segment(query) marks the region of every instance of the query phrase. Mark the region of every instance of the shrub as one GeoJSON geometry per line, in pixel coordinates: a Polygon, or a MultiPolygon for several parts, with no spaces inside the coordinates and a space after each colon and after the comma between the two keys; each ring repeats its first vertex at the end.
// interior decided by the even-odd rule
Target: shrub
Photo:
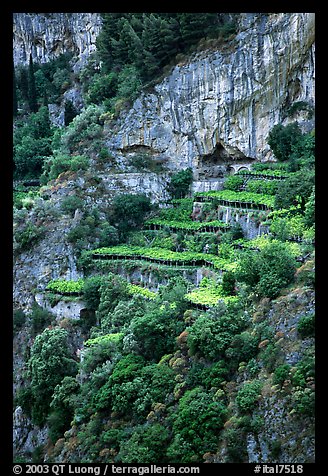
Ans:
{"type": "Polygon", "coordinates": [[[30,222],[29,222],[24,225],[23,229],[14,231],[14,237],[18,245],[18,250],[23,251],[27,250],[34,246],[43,235],[45,228],[41,226],[37,226],[30,222]]]}
{"type": "Polygon", "coordinates": [[[145,194],[122,194],[116,196],[112,202],[111,215],[109,219],[112,225],[116,226],[121,237],[125,237],[128,232],[132,229],[140,228],[143,223],[146,215],[152,208],[150,200],[145,194]]]}
{"type": "Polygon", "coordinates": [[[103,107],[91,104],[85,109],[79,115],[75,116],[62,135],[61,144],[62,150],[71,154],[75,153],[82,154],[91,147],[94,145],[91,143],[102,136],[102,122],[100,117],[105,111],[103,107]]]}
{"type": "Polygon", "coordinates": [[[201,387],[197,387],[187,391],[179,401],[178,409],[172,416],[174,437],[167,453],[172,462],[202,462],[204,452],[215,452],[218,442],[218,433],[222,428],[226,417],[227,411],[223,403],[218,401],[213,401],[212,395],[206,392],[201,387]]]}
{"type": "Polygon", "coordinates": [[[152,425],[134,427],[134,430],[131,437],[122,443],[117,457],[118,461],[125,463],[137,463],[148,464],[157,461],[161,462],[166,461],[165,454],[169,439],[169,430],[159,423],[156,423],[152,425]]]}
{"type": "Polygon", "coordinates": [[[71,156],[66,154],[56,153],[55,155],[49,158],[45,161],[43,169],[43,173],[41,177],[41,181],[44,185],[50,180],[54,180],[62,173],[70,170],[74,172],[81,170],[86,170],[89,165],[89,160],[87,157],[80,155],[71,156]]]}
{"type": "Polygon", "coordinates": [[[229,308],[218,306],[206,314],[202,314],[188,330],[188,337],[187,341],[192,355],[199,354],[209,360],[219,360],[225,357],[225,352],[232,342],[234,335],[240,333],[243,329],[245,325],[245,321],[240,312],[231,305],[229,308]]]}
{"type": "Polygon", "coordinates": [[[237,279],[244,282],[249,286],[253,288],[260,297],[267,297],[274,298],[278,296],[281,289],[292,282],[296,268],[295,264],[295,260],[287,246],[283,243],[268,243],[258,254],[250,253],[246,253],[242,259],[236,273],[237,279]]]}
{"type": "Polygon", "coordinates": [[[31,387],[34,400],[32,410],[32,421],[39,426],[44,424],[48,415],[53,392],[57,384],[59,384],[65,376],[74,376],[77,371],[77,365],[70,355],[67,343],[68,334],[66,330],[55,328],[53,329],[46,329],[36,337],[31,350],[31,356],[28,362],[28,366],[31,379],[31,387]]]}
{"type": "Polygon", "coordinates": [[[259,380],[255,380],[251,382],[246,382],[238,392],[236,398],[236,402],[240,412],[245,413],[252,411],[255,407],[260,397],[261,387],[262,389],[262,384],[259,380]]]}
{"type": "Polygon", "coordinates": [[[14,333],[16,333],[24,326],[26,319],[26,317],[24,311],[21,309],[15,309],[13,313],[13,327],[14,333]]]}
{"type": "Polygon", "coordinates": [[[30,315],[30,318],[32,322],[32,327],[34,334],[35,335],[41,332],[44,328],[50,324],[54,317],[52,313],[35,303],[32,307],[32,311],[30,315]]]}
{"type": "Polygon", "coordinates": [[[235,293],[236,279],[234,273],[230,271],[226,271],[228,272],[223,273],[222,280],[222,290],[224,295],[227,296],[234,295],[235,293]]]}
{"type": "Polygon", "coordinates": [[[80,198],[74,195],[73,195],[66,197],[62,200],[61,205],[61,210],[65,213],[69,214],[73,217],[76,210],[79,209],[83,209],[84,201],[80,198]]]}
{"type": "Polygon", "coordinates": [[[301,317],[298,322],[297,329],[298,332],[302,338],[313,337],[315,336],[315,315],[313,314],[309,314],[311,315],[306,315],[301,317]]]}
{"type": "Polygon", "coordinates": [[[168,191],[173,198],[182,198],[186,196],[190,188],[192,181],[193,177],[192,168],[187,168],[176,173],[172,175],[170,182],[168,186],[168,191]]]}
{"type": "Polygon", "coordinates": [[[259,341],[258,337],[253,335],[246,331],[233,337],[228,349],[226,351],[226,356],[230,359],[232,359],[234,364],[236,364],[239,362],[247,362],[257,354],[259,341]]]}
{"type": "Polygon", "coordinates": [[[273,384],[275,385],[277,384],[281,386],[288,377],[290,372],[290,368],[291,368],[289,364],[283,364],[275,369],[273,376],[273,384]]]}
{"type": "Polygon", "coordinates": [[[267,141],[273,152],[276,158],[280,161],[285,161],[289,159],[293,151],[293,147],[295,146],[302,136],[302,132],[297,123],[293,123],[286,126],[279,124],[273,127],[269,134],[267,141]]]}

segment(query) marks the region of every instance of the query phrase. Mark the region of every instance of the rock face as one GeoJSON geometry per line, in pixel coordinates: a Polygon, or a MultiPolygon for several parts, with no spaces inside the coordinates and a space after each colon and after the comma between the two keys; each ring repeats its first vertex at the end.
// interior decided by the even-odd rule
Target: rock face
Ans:
{"type": "Polygon", "coordinates": [[[95,40],[101,29],[101,19],[100,14],[94,13],[46,13],[42,14],[30,13],[15,13],[13,18],[14,22],[14,38],[13,40],[14,64],[27,64],[29,60],[29,55],[32,54],[33,61],[43,63],[49,61],[57,57],[63,53],[71,52],[78,57],[78,61],[75,65],[76,71],[83,65],[90,54],[96,49],[95,40]]]}
{"type": "Polygon", "coordinates": [[[237,159],[251,159],[268,160],[273,158],[266,140],[271,128],[284,119],[284,110],[294,102],[303,101],[313,105],[314,99],[314,14],[308,13],[275,14],[241,14],[241,28],[237,36],[218,51],[205,51],[196,54],[184,64],[178,64],[168,76],[149,93],[142,94],[134,103],[128,114],[122,115],[116,134],[109,136],[108,145],[112,150],[123,151],[134,146],[147,146],[168,159],[173,170],[193,166],[195,179],[201,180],[203,166],[209,164],[214,168],[237,159]]]}

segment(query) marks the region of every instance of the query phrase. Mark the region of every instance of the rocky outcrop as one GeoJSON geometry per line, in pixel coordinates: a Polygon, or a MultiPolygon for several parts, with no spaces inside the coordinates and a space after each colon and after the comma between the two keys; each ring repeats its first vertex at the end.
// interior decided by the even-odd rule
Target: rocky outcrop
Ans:
{"type": "Polygon", "coordinates": [[[15,13],[13,20],[14,33],[13,42],[14,64],[27,64],[31,53],[34,61],[42,63],[52,60],[63,53],[71,52],[78,60],[75,66],[75,71],[81,68],[85,63],[90,54],[96,49],[96,38],[100,31],[101,27],[101,19],[100,14],[96,13],[15,13]]]}
{"type": "Polygon", "coordinates": [[[108,137],[108,147],[120,154],[134,146],[149,146],[158,154],[169,159],[169,165],[174,169],[193,167],[195,179],[201,179],[204,162],[214,167],[231,162],[235,159],[252,159],[267,160],[273,158],[267,142],[267,137],[273,126],[285,119],[285,111],[293,102],[303,101],[313,105],[314,99],[314,13],[280,13],[276,14],[241,14],[240,30],[236,37],[214,51],[203,51],[175,66],[170,75],[153,88],[153,92],[141,94],[129,112],[122,114],[115,133],[108,137]]]}

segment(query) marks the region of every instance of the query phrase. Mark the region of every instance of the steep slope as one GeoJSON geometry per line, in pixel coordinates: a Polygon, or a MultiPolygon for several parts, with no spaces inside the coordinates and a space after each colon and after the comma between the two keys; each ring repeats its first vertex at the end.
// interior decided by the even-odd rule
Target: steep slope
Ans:
{"type": "MultiPolygon", "coordinates": [[[[68,346],[76,362],[83,363],[84,354],[80,352],[91,328],[82,330],[84,303],[68,301],[40,325],[33,309],[35,301],[44,306],[46,300],[42,294],[51,279],[75,280],[85,276],[83,266],[77,266],[79,233],[84,250],[91,252],[99,243],[97,232],[110,210],[113,197],[123,193],[146,193],[153,202],[164,205],[168,198],[167,186],[172,172],[191,167],[193,174],[192,192],[199,187],[198,182],[214,183],[219,188],[235,166],[249,168],[253,161],[275,160],[267,143],[267,135],[274,125],[298,120],[304,131],[313,129],[313,121],[303,109],[287,115],[288,108],[297,102],[314,108],[314,13],[292,13],[288,14],[241,14],[239,34],[227,42],[199,51],[181,62],[149,92],[144,91],[128,111],[124,111],[114,120],[101,109],[96,135],[79,140],[78,132],[94,127],[87,122],[69,131],[88,158],[89,164],[85,170],[64,172],[41,189],[40,196],[15,213],[14,308],[26,312],[26,321],[15,334],[14,381],[15,392],[29,383],[25,373],[30,350],[36,338],[33,326],[48,330],[65,329],[69,331],[68,346]],[[136,171],[133,167],[133,161],[139,153],[157,165],[164,164],[164,168],[136,171]],[[67,209],[67,198],[78,204],[67,209]],[[91,209],[97,209],[98,219],[91,209]],[[65,317],[59,310],[65,308],[65,317]]],[[[312,360],[313,336],[301,336],[298,326],[301,318],[314,314],[313,280],[302,280],[302,272],[314,273],[313,262],[309,260],[296,276],[296,286],[283,290],[283,295],[274,300],[255,301],[246,312],[252,359],[245,361],[236,359],[237,367],[232,366],[229,376],[216,387],[207,380],[206,397],[223,403],[227,406],[226,420],[213,450],[198,457],[213,463],[232,461],[253,462],[314,462],[313,415],[303,406],[312,406],[313,375],[303,372],[302,361],[312,360]],[[241,414],[235,399],[243,386],[254,380],[265,382],[250,414],[241,414]],[[277,384],[276,369],[287,364],[288,368],[277,384]]],[[[83,393],[71,428],[56,441],[48,442],[48,425],[38,429],[18,406],[15,412],[14,444],[17,455],[49,462],[114,461],[120,450],[124,460],[125,443],[135,428],[127,419],[122,423],[99,393],[93,400],[91,384],[84,409],[83,393]],[[116,439],[120,425],[127,425],[127,432],[118,444],[116,439]],[[101,412],[92,413],[94,403],[101,412]]],[[[81,67],[95,47],[95,40],[100,28],[99,14],[15,14],[15,64],[26,63],[30,52],[36,61],[44,62],[70,50],[75,56],[75,72],[81,67]]],[[[214,367],[213,362],[192,354],[186,343],[187,332],[180,329],[192,325],[198,314],[187,308],[184,315],[177,312],[164,326],[176,321],[179,332],[171,336],[175,353],[164,355],[160,371],[167,367],[175,373],[174,390],[166,397],[170,412],[177,411],[184,393],[192,391],[201,366],[214,367]]],[[[226,206],[226,222],[232,209],[247,233],[256,221],[252,234],[259,233],[262,218],[254,206],[226,206]]],[[[122,357],[113,345],[113,362],[107,360],[101,371],[95,364],[95,372],[82,368],[75,381],[86,391],[85,381],[99,378],[97,385],[109,378],[112,367],[122,357]]],[[[166,236],[146,235],[145,229],[134,237],[134,247],[143,239],[150,250],[155,239],[162,240],[163,254],[179,240],[177,230],[165,223],[166,236]]],[[[154,422],[166,425],[165,405],[154,399],[152,410],[141,422],[146,428],[154,422]]],[[[120,272],[132,280],[143,276],[136,262],[120,263],[120,272]]],[[[196,267],[192,268],[198,285],[201,277],[216,276],[212,269],[196,267]]],[[[215,220],[220,219],[218,206],[205,203],[204,210],[215,220]]],[[[137,349],[132,332],[126,335],[124,352],[137,349]]],[[[99,265],[94,274],[107,274],[113,263],[109,260],[99,265]]],[[[222,234],[212,231],[211,243],[217,254],[222,234]]],[[[150,276],[158,270],[152,262],[146,270],[145,284],[152,285],[150,276]]],[[[199,246],[193,236],[184,231],[184,246],[199,246]]],[[[94,336],[104,337],[98,321],[94,336]]],[[[166,280],[175,272],[161,269],[166,280]]],[[[155,314],[169,303],[159,301],[155,314]]],[[[194,210],[203,211],[196,199],[194,210]]],[[[235,358],[225,354],[230,365],[235,358]]],[[[301,243],[312,251],[312,243],[301,243]]],[[[71,155],[81,153],[78,145],[71,155]]],[[[236,263],[227,250],[231,243],[223,251],[236,263]]]]}
{"type": "Polygon", "coordinates": [[[284,112],[293,102],[302,101],[314,104],[314,14],[308,13],[287,14],[241,14],[241,29],[235,38],[217,50],[198,53],[175,67],[171,73],[149,93],[142,94],[128,113],[123,115],[114,134],[110,134],[107,145],[118,154],[137,146],[147,146],[151,151],[169,159],[172,168],[193,167],[195,179],[202,175],[202,167],[209,161],[218,166],[223,165],[227,161],[240,158],[250,162],[254,159],[263,160],[272,159],[272,154],[266,142],[268,134],[274,125],[285,120],[284,112]]]}

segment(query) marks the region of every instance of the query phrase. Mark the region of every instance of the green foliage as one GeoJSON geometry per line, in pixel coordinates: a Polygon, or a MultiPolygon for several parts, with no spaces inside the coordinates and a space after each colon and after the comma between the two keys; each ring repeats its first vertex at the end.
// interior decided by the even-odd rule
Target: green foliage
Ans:
{"type": "Polygon", "coordinates": [[[307,102],[303,101],[296,101],[298,102],[294,102],[291,106],[289,106],[286,112],[287,117],[291,117],[296,113],[300,111],[306,111],[308,116],[308,119],[312,119],[314,111],[312,106],[307,102]]]}
{"type": "Polygon", "coordinates": [[[281,182],[281,180],[249,180],[247,183],[246,188],[245,190],[249,192],[258,193],[269,195],[275,195],[281,182]]]}
{"type": "Polygon", "coordinates": [[[273,208],[274,202],[274,197],[264,194],[260,193],[244,192],[239,192],[228,190],[221,190],[223,191],[218,191],[198,192],[194,194],[194,197],[197,202],[197,198],[204,200],[215,200],[225,205],[235,206],[239,204],[245,204],[249,205],[253,207],[268,208],[273,208]]]}
{"type": "Polygon", "coordinates": [[[82,365],[82,371],[89,373],[93,372],[102,365],[111,360],[115,358],[121,352],[122,348],[122,334],[111,334],[106,336],[101,336],[91,339],[87,340],[88,344],[85,349],[82,365]]]}
{"type": "Polygon", "coordinates": [[[34,75],[34,67],[33,63],[32,54],[30,54],[29,62],[28,79],[28,99],[29,107],[31,112],[37,112],[38,108],[36,92],[35,80],[34,75]]]}
{"type": "Polygon", "coordinates": [[[99,104],[106,99],[115,96],[117,89],[118,78],[116,72],[112,72],[108,74],[102,74],[98,73],[94,74],[94,75],[89,83],[87,91],[87,101],[90,103],[99,104]]]}
{"type": "Polygon", "coordinates": [[[207,306],[213,306],[217,305],[220,300],[226,303],[231,302],[237,301],[239,299],[235,296],[231,296],[226,293],[227,290],[231,290],[230,286],[226,284],[225,291],[222,284],[218,284],[214,281],[207,278],[203,278],[201,282],[199,287],[194,290],[186,295],[186,299],[191,302],[195,304],[199,304],[207,306]]]}
{"type": "Polygon", "coordinates": [[[253,335],[249,331],[245,331],[241,333],[234,336],[231,342],[229,347],[226,351],[227,358],[232,360],[234,364],[241,362],[248,362],[251,358],[255,357],[258,351],[258,347],[259,341],[258,337],[253,335]]]}
{"type": "Polygon", "coordinates": [[[99,319],[101,327],[106,326],[109,314],[113,311],[119,302],[128,300],[130,296],[127,283],[124,279],[117,275],[110,273],[106,279],[103,283],[100,288],[100,297],[99,304],[97,312],[97,318],[99,319]]]}
{"type": "Polygon", "coordinates": [[[76,210],[79,209],[83,209],[84,201],[79,197],[75,195],[71,195],[64,198],[61,203],[61,210],[65,213],[70,215],[73,217],[76,210]]]}
{"type": "Polygon", "coordinates": [[[302,133],[297,123],[292,123],[285,126],[279,124],[273,127],[268,136],[267,141],[273,152],[276,158],[280,161],[285,161],[289,159],[292,153],[294,148],[300,139],[302,135],[302,133]]]}
{"type": "Polygon", "coordinates": [[[50,126],[49,113],[48,108],[44,106],[40,108],[37,112],[30,114],[27,121],[22,120],[17,123],[17,127],[15,127],[13,139],[14,147],[14,163],[15,169],[14,173],[17,178],[34,178],[40,175],[44,161],[52,153],[51,146],[51,141],[52,131],[50,126]]]}
{"type": "Polygon", "coordinates": [[[209,35],[222,37],[235,31],[231,22],[223,22],[223,16],[216,13],[204,13],[200,14],[186,13],[177,13],[173,14],[163,13],[108,13],[103,15],[103,27],[97,38],[97,49],[106,73],[121,68],[125,65],[131,65],[136,68],[143,81],[150,80],[160,73],[162,68],[178,53],[184,51],[203,37],[209,35]]]}
{"type": "Polygon", "coordinates": [[[282,385],[287,378],[289,377],[290,373],[290,368],[291,368],[289,364],[283,364],[275,369],[273,376],[273,380],[272,380],[274,385],[279,384],[277,385],[282,385]]]}
{"type": "Polygon", "coordinates": [[[193,176],[192,169],[188,168],[177,172],[171,176],[170,182],[168,186],[168,191],[172,198],[176,199],[185,197],[189,191],[193,176]]]}
{"type": "Polygon", "coordinates": [[[314,225],[315,221],[315,188],[314,185],[311,194],[308,198],[307,202],[305,204],[304,218],[304,222],[305,226],[310,227],[314,225]]]}
{"type": "Polygon", "coordinates": [[[315,336],[315,314],[308,314],[310,315],[305,315],[300,318],[297,325],[297,330],[300,335],[302,338],[313,337],[315,336]]]}
{"type": "Polygon", "coordinates": [[[129,231],[141,227],[147,214],[151,211],[152,208],[150,200],[145,194],[121,194],[115,196],[112,204],[109,218],[112,225],[114,225],[118,230],[122,239],[129,231]]]}
{"type": "Polygon", "coordinates": [[[168,449],[167,455],[171,462],[176,463],[180,463],[203,462],[203,457],[204,451],[215,452],[218,440],[218,435],[223,426],[227,413],[225,405],[219,401],[214,401],[212,395],[206,392],[201,387],[197,387],[187,391],[179,401],[178,408],[172,417],[173,423],[173,440],[168,449]]]}
{"type": "Polygon", "coordinates": [[[170,306],[168,301],[166,305],[157,306],[141,315],[133,318],[127,331],[128,334],[131,334],[139,353],[149,360],[155,361],[159,361],[161,357],[165,354],[172,352],[176,344],[175,338],[181,333],[184,328],[184,324],[183,320],[178,318],[177,306],[173,302],[170,306]]]}
{"type": "Polygon", "coordinates": [[[225,296],[230,296],[235,294],[237,292],[235,291],[236,281],[235,274],[231,271],[227,271],[223,273],[222,280],[222,291],[225,296]]]}
{"type": "Polygon", "coordinates": [[[159,423],[155,423],[151,425],[147,424],[146,426],[142,425],[134,427],[134,430],[131,437],[122,443],[117,458],[121,463],[135,463],[150,464],[155,462],[153,461],[158,461],[163,462],[168,460],[165,457],[166,448],[168,444],[170,436],[169,430],[159,423]]]}
{"type": "Polygon", "coordinates": [[[41,332],[44,328],[50,324],[54,317],[52,313],[38,305],[37,303],[34,303],[32,307],[31,313],[29,315],[30,320],[31,318],[32,327],[34,335],[36,335],[41,332]]]}
{"type": "Polygon", "coordinates": [[[49,428],[49,435],[50,439],[54,444],[64,433],[64,432],[70,428],[70,424],[74,415],[74,406],[75,404],[74,397],[77,393],[79,389],[79,385],[76,379],[67,375],[62,381],[62,382],[55,387],[50,405],[51,411],[47,419],[47,423],[49,428]]]}
{"type": "Polygon", "coordinates": [[[67,126],[71,123],[74,118],[78,113],[78,112],[71,100],[67,100],[65,101],[64,118],[64,122],[65,126],[67,126]]]}
{"type": "Polygon", "coordinates": [[[92,276],[88,277],[84,280],[83,293],[83,297],[86,302],[88,309],[96,311],[99,305],[100,301],[100,294],[101,296],[100,288],[104,281],[104,278],[101,276],[92,276]]]}
{"type": "Polygon", "coordinates": [[[306,168],[296,172],[284,181],[282,181],[277,190],[274,204],[275,208],[288,208],[292,206],[300,205],[302,211],[304,211],[306,203],[310,198],[313,192],[314,181],[315,179],[314,170],[306,168]]]}
{"type": "Polygon", "coordinates": [[[49,413],[50,405],[55,387],[59,384],[65,376],[74,376],[77,371],[77,365],[70,355],[67,344],[67,339],[68,335],[66,330],[57,328],[52,329],[46,329],[40,334],[36,336],[34,343],[31,349],[31,355],[28,364],[31,380],[31,386],[34,403],[32,409],[32,419],[35,424],[40,425],[44,424],[49,413]]]}
{"type": "Polygon", "coordinates": [[[82,170],[86,170],[89,165],[89,159],[82,155],[70,155],[58,153],[55,153],[55,155],[48,158],[44,161],[43,168],[43,173],[41,177],[41,181],[44,185],[50,180],[56,179],[61,173],[69,171],[76,172],[82,170]]]}
{"type": "MultiPolygon", "coordinates": [[[[130,323],[133,318],[142,316],[145,311],[145,299],[139,293],[137,294],[134,293],[133,298],[127,301],[121,301],[115,306],[114,310],[107,313],[103,317],[101,321],[101,328],[103,332],[118,332],[128,327],[130,323]]],[[[127,292],[131,295],[131,289],[129,283],[127,286],[127,292]]],[[[146,289],[145,289],[145,293],[152,293],[146,289]]]]}
{"type": "Polygon", "coordinates": [[[259,399],[261,394],[262,382],[257,380],[252,381],[244,383],[240,390],[238,392],[236,398],[236,402],[238,406],[239,412],[244,413],[251,412],[255,407],[259,399]]]}
{"type": "Polygon", "coordinates": [[[188,373],[186,381],[191,387],[202,386],[208,390],[219,387],[228,377],[229,371],[226,364],[225,360],[221,360],[209,366],[198,363],[193,363],[193,365],[188,373]]]}
{"type": "Polygon", "coordinates": [[[296,268],[295,265],[295,260],[285,244],[278,242],[274,243],[268,243],[258,254],[248,252],[243,255],[236,273],[237,279],[244,282],[262,297],[267,297],[274,298],[278,296],[281,289],[292,282],[296,268]]]}
{"type": "Polygon", "coordinates": [[[228,306],[222,305],[213,308],[205,314],[201,314],[196,320],[192,326],[188,328],[188,337],[187,341],[192,355],[199,354],[209,360],[216,361],[224,358],[225,352],[230,345],[235,335],[240,333],[245,327],[245,319],[237,305],[232,303],[228,306]]]}
{"type": "Polygon", "coordinates": [[[41,226],[37,226],[30,222],[27,222],[22,228],[15,230],[14,237],[15,240],[18,245],[18,251],[25,251],[31,249],[41,238],[44,234],[45,229],[41,226]]]}
{"type": "Polygon", "coordinates": [[[78,155],[88,154],[94,147],[93,143],[96,144],[96,140],[102,138],[103,123],[101,116],[105,111],[103,107],[91,104],[84,109],[80,114],[76,115],[63,132],[61,140],[61,148],[60,152],[64,154],[80,154],[78,155]]]}
{"type": "Polygon", "coordinates": [[[110,247],[98,248],[87,253],[92,254],[94,258],[101,259],[109,256],[126,259],[130,257],[137,257],[151,261],[157,261],[164,264],[185,265],[199,265],[210,266],[218,269],[229,270],[236,268],[236,263],[232,263],[228,260],[223,259],[209,253],[183,252],[175,252],[162,248],[134,246],[119,245],[114,247],[110,247]]]}
{"type": "Polygon", "coordinates": [[[15,309],[13,312],[13,329],[14,333],[20,332],[18,331],[21,330],[24,325],[26,320],[26,316],[23,310],[21,309],[15,309]]]}
{"type": "Polygon", "coordinates": [[[146,366],[142,366],[142,359],[129,353],[129,356],[123,358],[117,362],[111,375],[105,385],[101,387],[95,396],[95,406],[97,410],[106,410],[110,408],[114,411],[124,415],[129,415],[132,419],[136,421],[147,415],[153,403],[160,403],[165,401],[167,396],[173,389],[175,384],[174,377],[174,372],[168,366],[155,364],[146,366]],[[122,369],[122,365],[126,365],[126,368],[122,369]]]}
{"type": "Polygon", "coordinates": [[[51,280],[48,284],[46,288],[46,289],[55,293],[66,295],[64,294],[82,294],[82,291],[84,287],[84,280],[81,278],[76,281],[70,280],[51,280]]]}
{"type": "Polygon", "coordinates": [[[236,192],[240,191],[241,188],[244,183],[244,179],[242,176],[238,175],[230,175],[224,182],[224,189],[229,190],[236,191],[236,192]]]}

